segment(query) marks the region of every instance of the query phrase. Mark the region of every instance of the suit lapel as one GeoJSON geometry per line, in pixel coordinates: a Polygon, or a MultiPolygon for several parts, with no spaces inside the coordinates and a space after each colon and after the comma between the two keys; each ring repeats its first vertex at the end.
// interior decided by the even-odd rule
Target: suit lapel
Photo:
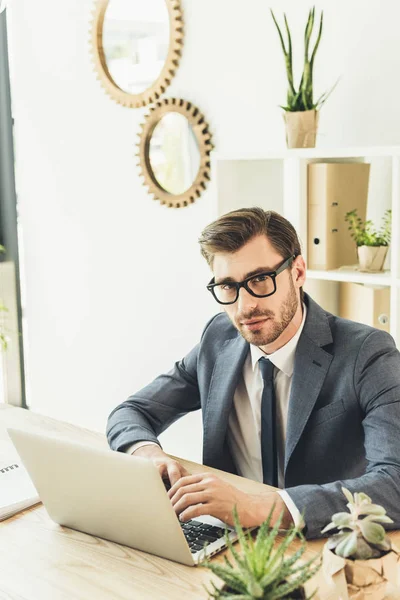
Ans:
{"type": "Polygon", "coordinates": [[[305,294],[305,299],[308,310],[305,324],[297,346],[294,367],[293,378],[289,402],[285,456],[285,472],[292,454],[304,430],[306,424],[311,414],[319,395],[333,357],[330,353],[322,348],[331,345],[333,341],[328,319],[327,313],[305,294]]]}
{"type": "Polygon", "coordinates": [[[235,338],[226,341],[216,361],[210,385],[204,422],[204,439],[203,446],[204,450],[203,459],[204,463],[222,469],[226,466],[226,457],[223,451],[226,435],[229,417],[232,407],[234,394],[242,374],[244,362],[249,351],[249,345],[239,333],[235,338]]]}

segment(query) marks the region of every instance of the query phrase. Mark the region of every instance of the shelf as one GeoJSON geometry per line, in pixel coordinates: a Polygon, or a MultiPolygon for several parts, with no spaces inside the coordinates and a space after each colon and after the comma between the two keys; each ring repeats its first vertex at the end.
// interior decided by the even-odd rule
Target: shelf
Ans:
{"type": "Polygon", "coordinates": [[[254,153],[248,152],[240,153],[222,153],[215,151],[211,152],[211,158],[215,161],[240,161],[265,160],[272,159],[279,160],[292,158],[317,159],[332,158],[336,159],[341,158],[372,157],[381,157],[400,156],[400,146],[385,146],[387,147],[371,146],[373,147],[325,148],[310,148],[292,149],[270,150],[266,149],[265,152],[254,153]]]}
{"type": "Polygon", "coordinates": [[[311,280],[319,280],[343,282],[349,282],[366,284],[371,285],[384,285],[389,286],[392,282],[391,274],[390,271],[385,271],[381,273],[367,273],[358,271],[356,266],[350,266],[348,267],[343,267],[333,270],[307,270],[307,278],[311,280]]]}

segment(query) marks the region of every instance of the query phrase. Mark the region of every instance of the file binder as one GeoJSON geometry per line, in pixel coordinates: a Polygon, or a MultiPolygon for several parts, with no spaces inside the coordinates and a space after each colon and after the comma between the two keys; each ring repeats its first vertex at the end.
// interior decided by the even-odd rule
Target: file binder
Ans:
{"type": "Polygon", "coordinates": [[[357,263],[356,245],[348,229],[348,224],[345,220],[345,214],[356,208],[359,216],[365,220],[367,203],[370,167],[370,163],[313,163],[308,165],[308,268],[319,270],[328,270],[357,263]]]}
{"type": "Polygon", "coordinates": [[[374,286],[359,284],[350,282],[340,283],[339,296],[339,313],[341,317],[366,324],[390,333],[390,287],[386,286],[374,286]]]}

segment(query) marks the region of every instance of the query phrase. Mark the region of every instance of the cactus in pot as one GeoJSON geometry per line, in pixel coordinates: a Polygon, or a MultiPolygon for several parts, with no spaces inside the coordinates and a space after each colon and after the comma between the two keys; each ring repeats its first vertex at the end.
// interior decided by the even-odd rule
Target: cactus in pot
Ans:
{"type": "Polygon", "coordinates": [[[240,524],[236,509],[234,511],[234,520],[240,548],[238,553],[227,535],[227,545],[235,562],[231,562],[225,555],[223,565],[208,560],[205,564],[213,573],[223,580],[225,584],[222,588],[218,588],[212,583],[213,588],[211,592],[207,590],[211,598],[230,600],[265,600],[310,598],[304,588],[304,584],[310,580],[317,572],[321,566],[320,555],[314,556],[311,560],[302,562],[301,558],[306,548],[306,543],[299,529],[293,525],[283,536],[279,529],[282,519],[282,514],[271,529],[270,524],[274,507],[258,530],[256,539],[253,539],[251,532],[244,532],[240,524]],[[300,541],[290,554],[286,555],[291,545],[296,539],[300,541]],[[278,531],[280,537],[278,541],[278,531]]]}
{"type": "Polygon", "coordinates": [[[360,492],[352,493],[345,488],[341,488],[348,502],[347,507],[350,512],[338,512],[333,515],[331,521],[321,532],[325,533],[335,531],[328,540],[325,545],[323,553],[323,573],[324,580],[320,582],[321,598],[325,584],[329,590],[334,585],[337,589],[337,597],[353,599],[369,598],[373,600],[383,600],[387,598],[400,598],[400,590],[397,586],[400,579],[400,554],[398,549],[391,541],[382,525],[393,523],[392,519],[387,515],[384,507],[373,503],[371,499],[367,494],[360,492]],[[347,590],[347,596],[343,594],[343,590],[347,590]]]}
{"type": "Polygon", "coordinates": [[[288,85],[285,105],[280,107],[284,110],[284,118],[286,126],[286,139],[288,148],[305,147],[315,147],[319,116],[319,110],[332,92],[337,83],[328,91],[321,95],[318,99],[314,99],[314,62],[321,39],[323,27],[323,10],[321,13],[314,45],[312,49],[311,39],[316,21],[315,6],[309,12],[304,34],[304,63],[300,81],[296,88],[293,70],[292,43],[291,33],[286,15],[284,12],[284,22],[287,40],[285,44],[284,35],[272,10],[270,12],[278,33],[284,57],[288,85]]]}
{"type": "Polygon", "coordinates": [[[355,493],[354,497],[346,488],[341,488],[348,501],[349,512],[340,512],[333,515],[332,520],[322,531],[323,534],[336,528],[339,532],[330,537],[327,543],[327,547],[339,556],[356,560],[366,560],[379,557],[391,550],[391,543],[381,523],[393,523],[392,519],[386,515],[386,511],[382,506],[372,503],[371,498],[363,493],[355,493]]]}

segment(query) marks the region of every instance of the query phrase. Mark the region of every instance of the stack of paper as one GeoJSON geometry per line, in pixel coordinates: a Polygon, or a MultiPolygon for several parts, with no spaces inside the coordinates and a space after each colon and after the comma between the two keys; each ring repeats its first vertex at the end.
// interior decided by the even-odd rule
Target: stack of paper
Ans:
{"type": "Polygon", "coordinates": [[[40,502],[38,494],[27,472],[24,467],[20,458],[11,441],[0,441],[0,521],[5,519],[28,507],[40,502]]]}

